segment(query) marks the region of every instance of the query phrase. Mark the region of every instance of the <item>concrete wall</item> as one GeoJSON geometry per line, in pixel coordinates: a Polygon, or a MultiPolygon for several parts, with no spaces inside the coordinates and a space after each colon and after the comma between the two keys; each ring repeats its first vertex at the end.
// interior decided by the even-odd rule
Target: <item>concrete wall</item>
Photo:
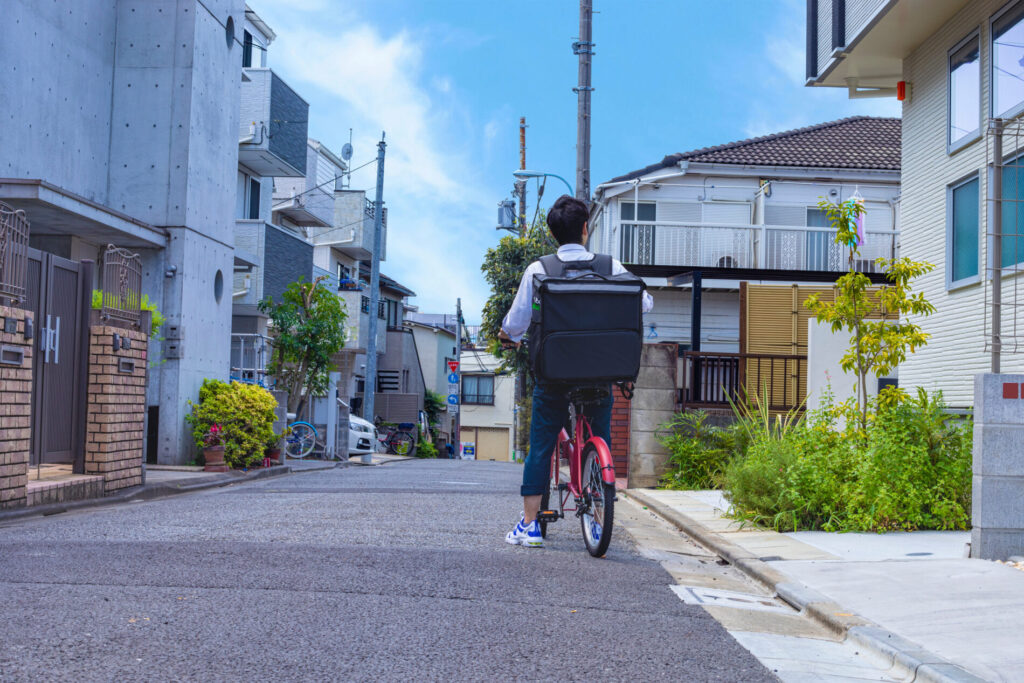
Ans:
{"type": "MultiPolygon", "coordinates": [[[[857,378],[855,372],[845,373],[840,364],[850,345],[850,334],[846,332],[832,332],[830,325],[811,319],[808,323],[807,393],[806,408],[812,410],[817,408],[826,392],[831,392],[837,404],[851,398],[857,399],[857,378]]],[[[868,398],[876,396],[878,392],[878,375],[870,374],[867,379],[868,398]]]]}
{"type": "Polygon", "coordinates": [[[628,478],[630,488],[656,486],[667,465],[669,452],[657,439],[661,426],[673,417],[676,406],[676,370],[678,358],[678,350],[675,344],[650,344],[643,347],[640,373],[637,379],[634,397],[630,403],[630,448],[628,478]]]}
{"type": "Polygon", "coordinates": [[[0,176],[20,178],[42,178],[96,202],[107,204],[113,71],[117,19],[116,2],[112,0],[65,0],[58,3],[33,0],[10,0],[3,3],[4,25],[0,32],[0,90],[5,94],[5,124],[0,127],[0,176]],[[17,114],[12,123],[10,113],[17,114]]]}

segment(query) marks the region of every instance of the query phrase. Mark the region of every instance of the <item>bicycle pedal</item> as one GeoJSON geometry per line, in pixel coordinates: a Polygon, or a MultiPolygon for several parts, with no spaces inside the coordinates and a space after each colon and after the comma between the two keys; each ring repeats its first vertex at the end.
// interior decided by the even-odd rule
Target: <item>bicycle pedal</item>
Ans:
{"type": "Polygon", "coordinates": [[[561,513],[555,510],[543,510],[538,512],[536,519],[540,522],[552,522],[556,521],[561,518],[561,513]]]}

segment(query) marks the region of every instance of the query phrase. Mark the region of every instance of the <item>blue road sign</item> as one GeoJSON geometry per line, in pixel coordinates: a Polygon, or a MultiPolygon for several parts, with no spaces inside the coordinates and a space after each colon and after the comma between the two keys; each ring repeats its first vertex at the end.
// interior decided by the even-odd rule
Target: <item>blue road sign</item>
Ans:
{"type": "Polygon", "coordinates": [[[448,375],[448,384],[459,384],[459,377],[458,373],[453,372],[448,375]]]}
{"type": "Polygon", "coordinates": [[[457,405],[459,401],[459,398],[457,394],[449,394],[447,398],[448,404],[453,405],[457,405]]]}

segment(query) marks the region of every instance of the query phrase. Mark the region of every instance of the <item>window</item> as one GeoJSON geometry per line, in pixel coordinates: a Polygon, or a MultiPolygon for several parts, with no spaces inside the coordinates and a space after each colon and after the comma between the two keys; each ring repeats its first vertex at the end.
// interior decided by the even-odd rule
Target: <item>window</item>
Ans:
{"type": "Polygon", "coordinates": [[[947,194],[947,286],[951,287],[970,283],[977,280],[979,273],[979,179],[976,175],[969,179],[949,187],[947,194]]]}
{"type": "Polygon", "coordinates": [[[243,66],[244,68],[252,67],[253,37],[246,29],[243,33],[243,50],[242,54],[243,66]]]}
{"type": "Polygon", "coordinates": [[[258,178],[248,177],[248,194],[246,218],[255,220],[260,218],[260,202],[261,184],[258,178]]]}
{"type": "Polygon", "coordinates": [[[992,23],[992,104],[993,116],[1004,117],[1012,116],[1019,112],[1024,104],[1024,3],[1019,3],[994,19],[992,23]]]}
{"type": "Polygon", "coordinates": [[[337,264],[337,275],[339,282],[344,280],[349,277],[349,272],[347,267],[343,263],[339,262],[337,264]]]}
{"type": "Polygon", "coordinates": [[[949,53],[948,111],[948,150],[952,152],[975,138],[980,130],[980,55],[979,38],[976,34],[963,41],[949,53]]]}
{"type": "Polygon", "coordinates": [[[388,327],[396,328],[400,326],[401,323],[399,314],[400,308],[400,302],[393,300],[386,300],[386,318],[388,327]]]}
{"type": "Polygon", "coordinates": [[[1024,154],[1006,162],[1002,169],[1003,197],[1001,215],[1001,267],[1006,268],[1024,262],[1024,154]]]}
{"type": "MultiPolygon", "coordinates": [[[[807,231],[806,240],[806,261],[805,270],[814,271],[829,271],[828,265],[830,248],[834,241],[834,233],[830,231],[807,231]]],[[[831,228],[827,214],[822,209],[815,207],[808,207],[806,211],[806,226],[813,228],[831,228]]]]}
{"type": "Polygon", "coordinates": [[[494,375],[464,375],[462,381],[462,404],[494,405],[494,375]]]}
{"type": "Polygon", "coordinates": [[[382,320],[386,318],[385,307],[385,300],[380,300],[378,303],[378,309],[377,314],[378,318],[382,320]]]}
{"type": "Polygon", "coordinates": [[[370,306],[370,301],[369,297],[365,296],[361,296],[361,300],[360,309],[362,313],[369,314],[370,306]]]}
{"type": "Polygon", "coordinates": [[[624,221],[635,221],[654,222],[656,219],[656,204],[652,202],[641,203],[625,202],[620,202],[620,218],[624,221]]]}

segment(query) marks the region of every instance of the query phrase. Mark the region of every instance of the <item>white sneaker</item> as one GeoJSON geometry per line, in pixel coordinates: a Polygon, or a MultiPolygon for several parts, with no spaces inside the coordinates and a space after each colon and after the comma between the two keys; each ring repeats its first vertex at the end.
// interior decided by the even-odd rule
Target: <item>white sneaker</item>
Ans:
{"type": "Polygon", "coordinates": [[[536,520],[525,526],[521,518],[514,529],[507,534],[505,538],[506,542],[513,545],[520,545],[528,547],[543,547],[543,539],[539,524],[536,520]]]}

